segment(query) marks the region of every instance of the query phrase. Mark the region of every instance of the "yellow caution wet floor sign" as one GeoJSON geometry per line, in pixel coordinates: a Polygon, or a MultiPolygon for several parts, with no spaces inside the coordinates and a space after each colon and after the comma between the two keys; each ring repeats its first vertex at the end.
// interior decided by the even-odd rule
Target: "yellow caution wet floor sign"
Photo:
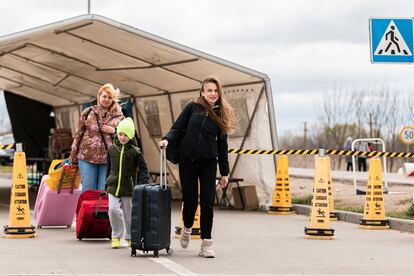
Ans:
{"type": "Polygon", "coordinates": [[[388,221],[385,217],[384,196],[383,192],[382,179],[382,175],[381,160],[378,158],[372,158],[370,161],[370,166],[368,174],[368,180],[366,192],[364,209],[364,213],[363,217],[360,222],[360,228],[369,229],[389,229],[388,221]]]}
{"type": "Polygon", "coordinates": [[[292,206],[291,199],[290,183],[288,169],[288,157],[285,155],[280,155],[277,162],[276,179],[272,204],[269,208],[269,213],[274,214],[291,214],[295,211],[292,206]]]}
{"type": "MultiPolygon", "coordinates": [[[[200,218],[200,205],[198,204],[196,212],[194,219],[194,223],[192,228],[191,239],[200,239],[201,237],[200,218]]],[[[184,224],[183,221],[182,212],[182,208],[181,211],[181,217],[179,226],[176,226],[175,229],[175,237],[178,238],[181,234],[182,229],[184,224]]]]}
{"type": "Polygon", "coordinates": [[[330,228],[330,212],[329,203],[328,180],[328,171],[327,173],[328,164],[330,161],[329,157],[315,157],[315,176],[313,190],[313,194],[310,218],[310,226],[305,228],[305,238],[312,239],[333,239],[334,233],[334,229],[330,228]]]}
{"type": "Polygon", "coordinates": [[[338,213],[334,211],[334,206],[333,187],[331,169],[330,158],[328,163],[327,161],[327,163],[328,185],[328,190],[329,206],[330,220],[333,221],[337,221],[338,219],[338,213]]]}
{"type": "Polygon", "coordinates": [[[35,236],[34,226],[30,223],[30,214],[28,190],[27,180],[26,161],[25,152],[15,152],[13,166],[13,174],[10,205],[9,216],[9,224],[4,227],[4,234],[6,238],[31,238],[35,236]]]}
{"type": "MultiPolygon", "coordinates": [[[[194,219],[193,227],[192,228],[191,239],[200,239],[201,237],[200,218],[200,203],[199,205],[200,200],[200,196],[198,193],[198,204],[194,219]]],[[[176,226],[175,229],[175,237],[178,238],[181,234],[182,229],[184,224],[183,222],[182,209],[183,211],[184,202],[181,209],[181,217],[179,226],[176,226]]],[[[200,184],[198,181],[198,191],[200,191],[200,184]]]]}

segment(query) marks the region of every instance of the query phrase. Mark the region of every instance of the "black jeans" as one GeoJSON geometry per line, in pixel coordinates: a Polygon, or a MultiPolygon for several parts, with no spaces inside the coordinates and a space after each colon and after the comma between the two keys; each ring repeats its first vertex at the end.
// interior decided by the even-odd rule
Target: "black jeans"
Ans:
{"type": "Polygon", "coordinates": [[[200,182],[200,202],[201,212],[200,216],[201,238],[204,239],[211,239],[211,233],[213,221],[213,208],[215,196],[215,186],[217,167],[217,160],[213,159],[209,159],[207,160],[186,160],[180,161],[179,166],[180,179],[182,188],[183,200],[184,203],[182,213],[184,225],[187,228],[191,228],[194,222],[194,218],[198,205],[198,179],[200,182]]]}

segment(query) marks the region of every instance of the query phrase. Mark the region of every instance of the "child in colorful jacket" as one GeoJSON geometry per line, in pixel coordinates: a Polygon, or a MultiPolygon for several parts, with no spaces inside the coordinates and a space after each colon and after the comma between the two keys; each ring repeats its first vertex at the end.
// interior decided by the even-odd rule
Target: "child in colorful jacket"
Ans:
{"type": "Polygon", "coordinates": [[[114,143],[109,147],[108,154],[108,165],[110,168],[110,172],[106,182],[106,190],[108,194],[109,202],[109,217],[112,230],[112,248],[118,248],[120,245],[120,241],[124,233],[124,225],[126,230],[124,237],[128,244],[131,245],[131,220],[132,198],[133,189],[135,185],[148,183],[148,171],[146,163],[134,137],[135,132],[134,128],[134,124],[131,118],[126,118],[120,122],[117,128],[117,134],[114,139],[114,143]]]}

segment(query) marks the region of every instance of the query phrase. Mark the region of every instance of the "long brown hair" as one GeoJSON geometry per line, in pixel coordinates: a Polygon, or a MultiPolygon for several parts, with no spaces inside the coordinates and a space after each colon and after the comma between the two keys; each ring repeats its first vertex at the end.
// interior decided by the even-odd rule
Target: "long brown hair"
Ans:
{"type": "Polygon", "coordinates": [[[222,135],[229,134],[233,132],[235,127],[236,119],[235,113],[233,108],[223,96],[223,91],[222,86],[218,78],[214,76],[210,76],[205,79],[202,83],[200,90],[200,96],[194,101],[203,106],[205,110],[212,119],[219,127],[222,135]],[[212,83],[216,84],[218,89],[219,97],[215,105],[218,106],[218,110],[216,111],[212,108],[201,94],[204,90],[204,86],[208,83],[212,83]]]}

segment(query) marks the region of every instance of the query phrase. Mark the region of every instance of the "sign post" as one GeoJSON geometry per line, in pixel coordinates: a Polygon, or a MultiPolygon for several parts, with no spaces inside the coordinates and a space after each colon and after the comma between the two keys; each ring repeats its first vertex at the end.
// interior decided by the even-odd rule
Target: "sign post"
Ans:
{"type": "MultiPolygon", "coordinates": [[[[409,152],[409,145],[414,143],[414,127],[412,126],[405,126],[401,129],[400,134],[400,138],[401,142],[407,145],[407,152],[409,152]]],[[[407,159],[406,162],[408,159],[407,157],[407,159]]]]}

